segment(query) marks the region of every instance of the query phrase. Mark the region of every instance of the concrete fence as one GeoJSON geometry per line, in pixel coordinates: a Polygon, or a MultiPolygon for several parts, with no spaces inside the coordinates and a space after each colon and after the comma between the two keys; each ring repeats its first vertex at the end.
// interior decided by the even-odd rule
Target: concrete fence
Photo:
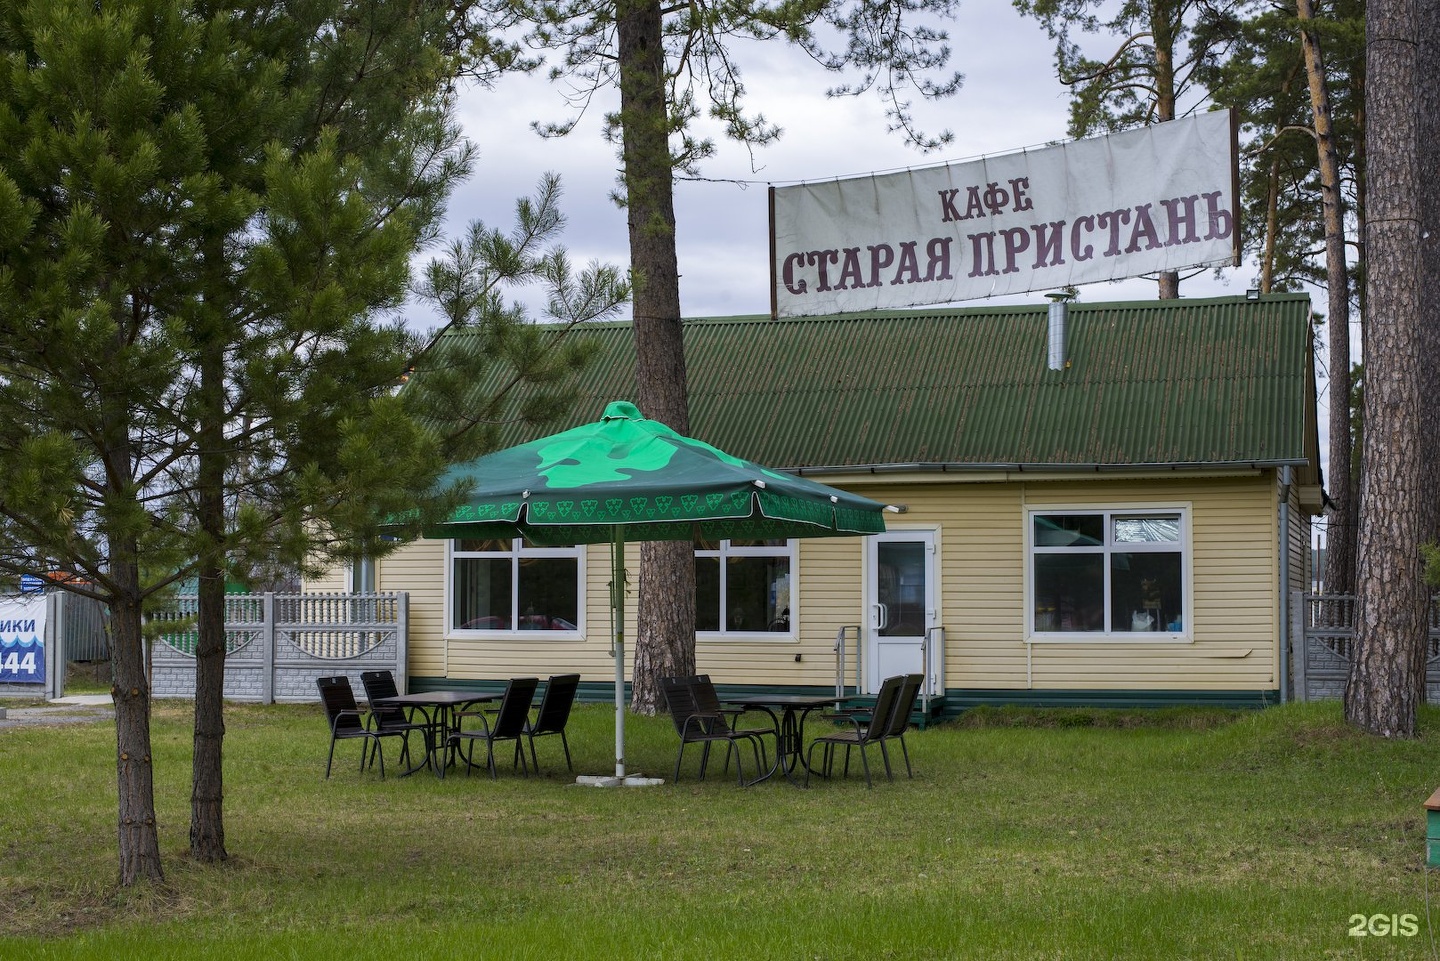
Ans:
{"type": "MultiPolygon", "coordinates": [[[[317,701],[316,677],[345,673],[359,692],[361,671],[387,669],[394,672],[399,690],[405,691],[408,642],[408,593],[355,594],[227,594],[225,619],[227,644],[224,695],[228,699],[266,703],[317,701]]],[[[171,609],[150,618],[160,633],[151,646],[152,695],[161,698],[189,698],[194,697],[196,632],[194,626],[197,599],[193,596],[179,596],[171,609]]]]}
{"type": "MultiPolygon", "coordinates": [[[[1297,700],[1342,699],[1349,672],[1355,633],[1356,599],[1353,595],[1324,594],[1293,592],[1291,596],[1293,689],[1297,700]]],[[[1430,610],[1427,658],[1426,699],[1432,703],[1440,702],[1440,606],[1433,599],[1430,610]]]]}

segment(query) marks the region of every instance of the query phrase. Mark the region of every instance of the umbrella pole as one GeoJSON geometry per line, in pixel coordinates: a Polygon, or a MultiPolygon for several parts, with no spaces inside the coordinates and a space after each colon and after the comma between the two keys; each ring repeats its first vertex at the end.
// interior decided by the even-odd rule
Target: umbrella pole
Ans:
{"type": "Polygon", "coordinates": [[[624,637],[624,586],[625,578],[624,555],[624,530],[622,525],[615,525],[613,534],[611,566],[612,570],[611,598],[614,626],[613,642],[615,665],[615,777],[622,779],[626,776],[624,740],[625,708],[624,674],[625,662],[624,637]]]}

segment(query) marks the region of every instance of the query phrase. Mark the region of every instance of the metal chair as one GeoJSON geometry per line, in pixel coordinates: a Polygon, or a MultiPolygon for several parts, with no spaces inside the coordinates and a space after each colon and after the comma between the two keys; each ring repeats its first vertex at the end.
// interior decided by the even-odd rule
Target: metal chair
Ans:
{"type": "Polygon", "coordinates": [[[910,722],[924,677],[921,673],[906,675],[887,729],[881,735],[879,741],[886,764],[887,778],[890,774],[888,753],[885,747],[886,740],[899,740],[906,766],[908,778],[913,779],[913,773],[904,736],[909,727],[910,722]]]}
{"type": "Polygon", "coordinates": [[[548,735],[559,735],[563,747],[568,770],[573,772],[573,768],[565,730],[577,692],[580,679],[580,674],[550,676],[534,718],[526,723],[524,733],[529,743],[532,763],[538,773],[538,763],[535,752],[535,738],[548,735]]]}
{"type": "Polygon", "coordinates": [[[752,731],[736,731],[728,724],[723,712],[702,709],[697,699],[696,690],[700,683],[697,677],[661,678],[661,688],[680,742],[675,765],[674,780],[678,783],[685,745],[698,742],[703,745],[699,779],[704,780],[711,743],[726,743],[726,765],[738,742],[747,741],[752,745],[758,772],[756,778],[749,781],[745,780],[739,753],[735,753],[738,783],[743,786],[754,783],[767,775],[764,767],[760,735],[752,731]]]}
{"type": "Polygon", "coordinates": [[[330,776],[336,744],[339,740],[360,738],[363,742],[360,763],[360,771],[365,769],[369,750],[372,745],[380,761],[381,778],[385,777],[385,771],[381,739],[384,735],[368,727],[355,699],[349,678],[344,675],[317,678],[316,682],[326,714],[330,733],[330,744],[325,775],[326,780],[330,776]]]}
{"type": "Polygon", "coordinates": [[[919,674],[891,676],[883,681],[868,718],[858,712],[827,715],[831,719],[850,723],[852,728],[817,737],[811,744],[807,756],[807,781],[814,770],[813,757],[817,747],[824,747],[822,776],[832,776],[835,749],[844,746],[846,754],[844,773],[848,776],[850,753],[853,748],[859,748],[868,787],[873,787],[868,760],[868,746],[879,744],[888,779],[894,780],[885,740],[899,739],[905,756],[908,776],[913,777],[903,735],[908,725],[922,678],[919,674]]]}
{"type": "Polygon", "coordinates": [[[399,693],[391,670],[362,671],[361,678],[369,708],[366,726],[384,736],[401,736],[402,742],[401,764],[408,764],[410,759],[409,736],[412,732],[419,731],[424,735],[427,760],[433,748],[436,735],[436,725],[433,719],[422,710],[415,708],[407,710],[398,706],[377,705],[377,700],[397,696],[399,693]],[[419,722],[414,718],[417,712],[424,720],[419,722]]]}
{"type": "Polygon", "coordinates": [[[498,777],[494,756],[494,746],[497,741],[512,740],[516,742],[516,758],[528,774],[528,765],[520,748],[520,739],[524,737],[530,710],[539,681],[537,677],[513,678],[508,684],[501,702],[492,719],[483,714],[465,715],[478,718],[481,728],[455,730],[449,737],[458,750],[462,742],[469,741],[464,756],[468,776],[474,765],[473,754],[476,741],[483,740],[487,746],[487,766],[493,779],[498,777]]]}
{"type": "Polygon", "coordinates": [[[736,706],[723,706],[709,674],[699,674],[692,679],[696,707],[702,714],[718,714],[725,718],[730,730],[737,735],[748,735],[757,739],[763,767],[768,770],[769,764],[763,736],[778,738],[778,726],[774,717],[763,712],[736,706]],[[747,713],[766,714],[771,722],[762,727],[740,727],[740,718],[747,713]]]}

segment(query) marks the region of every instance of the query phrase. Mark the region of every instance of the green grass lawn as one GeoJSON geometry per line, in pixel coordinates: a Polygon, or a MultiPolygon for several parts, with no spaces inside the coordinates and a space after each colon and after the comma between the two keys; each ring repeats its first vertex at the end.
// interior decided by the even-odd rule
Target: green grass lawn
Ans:
{"type": "MultiPolygon", "coordinates": [[[[1350,732],[1335,704],[1290,706],[1261,712],[975,712],[965,721],[909,734],[917,776],[867,788],[860,777],[797,789],[782,781],[742,790],[718,774],[696,783],[690,760],[679,784],[668,784],[676,742],[668,720],[631,718],[627,728],[628,767],[668,779],[660,788],[604,789],[572,785],[553,739],[541,741],[543,777],[395,778],[357,772],[359,744],[342,742],[333,778],[322,780],[327,738],[319,706],[230,706],[225,762],[228,864],[217,867],[188,863],[190,717],[187,704],[160,704],[152,724],[166,886],[116,890],[114,728],[109,724],[0,730],[0,958],[49,959],[592,959],[1291,958],[1434,958],[1440,878],[1424,870],[1425,800],[1440,782],[1440,710],[1425,709],[1423,738],[1391,744],[1350,732]],[[1350,934],[1372,915],[1415,916],[1415,934],[1350,934]]],[[[613,710],[597,704],[579,709],[570,726],[578,771],[607,774],[613,764],[613,710]]]]}

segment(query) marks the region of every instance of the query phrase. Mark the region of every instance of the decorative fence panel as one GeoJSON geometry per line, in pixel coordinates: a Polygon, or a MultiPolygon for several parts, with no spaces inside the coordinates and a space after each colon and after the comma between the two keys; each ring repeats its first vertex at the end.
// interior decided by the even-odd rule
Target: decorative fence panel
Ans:
{"type": "MultiPolygon", "coordinates": [[[[1291,596],[1294,687],[1296,700],[1343,699],[1350,666],[1356,611],[1356,598],[1352,595],[1320,594],[1296,592],[1291,596]]],[[[1426,697],[1430,703],[1440,702],[1440,603],[1432,600],[1430,611],[1427,658],[1426,697]]]]}
{"type": "MultiPolygon", "coordinates": [[[[381,669],[393,670],[400,691],[405,691],[408,642],[408,593],[359,594],[227,594],[225,618],[227,641],[224,694],[227,699],[267,703],[317,701],[316,677],[345,673],[359,692],[361,671],[381,669]]],[[[159,622],[159,635],[151,646],[152,693],[156,697],[190,698],[194,696],[196,631],[194,626],[197,598],[193,595],[177,597],[174,607],[151,617],[152,626],[159,622]]]]}

